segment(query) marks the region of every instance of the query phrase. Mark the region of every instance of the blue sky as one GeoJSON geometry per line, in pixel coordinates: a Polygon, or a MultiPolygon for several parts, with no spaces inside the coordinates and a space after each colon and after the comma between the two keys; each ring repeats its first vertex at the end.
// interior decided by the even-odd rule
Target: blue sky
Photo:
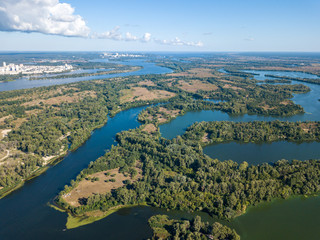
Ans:
{"type": "Polygon", "coordinates": [[[320,51],[320,0],[280,0],[276,1],[272,0],[200,0],[196,1],[168,0],[157,1],[147,0],[119,0],[115,1],[81,0],[40,0],[48,5],[46,9],[37,0],[1,0],[0,7],[0,51],[11,51],[78,50],[87,51],[312,51],[320,51]],[[52,21],[45,21],[47,9],[52,21]],[[22,2],[24,7],[15,6],[13,2],[22,2]],[[69,9],[74,8],[74,13],[69,9]]]}

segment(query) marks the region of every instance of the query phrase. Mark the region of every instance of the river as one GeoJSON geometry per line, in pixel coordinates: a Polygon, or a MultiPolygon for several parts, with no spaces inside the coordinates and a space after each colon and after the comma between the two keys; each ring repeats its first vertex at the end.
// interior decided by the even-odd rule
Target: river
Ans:
{"type": "MultiPolygon", "coordinates": [[[[26,78],[21,78],[14,81],[0,83],[0,91],[8,91],[12,90],[25,89],[37,87],[49,86],[61,84],[65,84],[74,82],[85,81],[100,79],[105,79],[118,77],[133,76],[152,74],[161,74],[170,73],[173,71],[167,68],[161,67],[153,63],[147,62],[141,59],[137,60],[133,60],[124,62],[118,61],[112,61],[112,63],[119,64],[134,66],[141,66],[142,68],[136,71],[130,72],[111,74],[106,74],[95,76],[72,77],[68,78],[46,79],[30,80],[26,78]]],[[[108,62],[108,59],[97,59],[93,61],[108,62]]],[[[89,70],[84,70],[87,72],[96,72],[96,70],[91,69],[89,70]]]]}
{"type": "MultiPolygon", "coordinates": [[[[23,187],[4,198],[0,200],[0,207],[1,211],[0,220],[0,239],[85,239],[96,236],[102,237],[110,234],[116,236],[109,239],[118,239],[115,232],[121,232],[120,229],[130,228],[132,224],[129,217],[126,225],[126,217],[122,218],[121,223],[112,220],[120,217],[116,214],[106,219],[108,224],[102,227],[100,222],[77,229],[68,231],[64,231],[67,215],[68,214],[59,212],[47,206],[47,203],[51,200],[63,189],[64,185],[69,184],[71,180],[75,178],[80,171],[88,166],[88,164],[104,154],[106,149],[110,149],[111,145],[116,144],[114,140],[117,133],[126,130],[137,128],[140,124],[136,121],[138,113],[145,107],[139,107],[118,113],[114,118],[110,118],[105,126],[94,131],[88,141],[74,152],[69,153],[59,164],[51,167],[43,174],[26,183],[23,187]]],[[[133,235],[128,232],[127,236],[128,240],[133,235]]],[[[145,233],[145,229],[141,229],[141,233],[145,233]]],[[[137,233],[137,239],[141,239],[137,233]]],[[[138,227],[135,232],[139,231],[138,227]]]]}
{"type": "MultiPolygon", "coordinates": [[[[162,209],[147,207],[138,207],[123,209],[95,223],[70,230],[65,230],[67,214],[55,210],[47,206],[48,202],[52,200],[63,188],[67,184],[83,169],[92,161],[103,155],[106,149],[110,148],[112,144],[116,144],[114,140],[116,133],[138,127],[137,116],[144,107],[139,107],[120,112],[114,118],[110,118],[105,126],[94,131],[88,141],[74,152],[69,153],[62,162],[49,168],[44,174],[26,183],[23,187],[4,198],[0,200],[0,239],[82,239],[95,238],[118,239],[145,239],[151,236],[151,230],[148,226],[147,221],[150,216],[160,213],[180,218],[195,215],[183,212],[175,211],[168,212],[162,209]]],[[[241,234],[242,240],[265,239],[304,239],[300,236],[305,236],[309,239],[316,239],[320,234],[320,229],[316,225],[319,221],[320,209],[318,197],[305,199],[297,198],[285,201],[276,201],[250,208],[246,214],[229,223],[223,223],[235,228],[241,234]]],[[[188,119],[187,124],[179,126],[179,130],[175,134],[181,133],[187,125],[197,121],[211,121],[229,119],[236,121],[271,120],[276,118],[270,118],[245,115],[240,117],[232,117],[222,112],[202,111],[187,114],[161,127],[162,136],[168,135],[175,125],[175,121],[180,121],[184,118],[188,119]]],[[[212,222],[216,220],[201,212],[203,219],[212,222]]],[[[291,117],[292,121],[299,117],[303,119],[305,115],[291,117]]],[[[310,112],[312,116],[317,116],[317,110],[310,112]]],[[[313,92],[303,95],[308,97],[313,92]]],[[[160,71],[167,72],[168,68],[160,71]]],[[[319,91],[312,87],[312,91],[319,91]]]]}

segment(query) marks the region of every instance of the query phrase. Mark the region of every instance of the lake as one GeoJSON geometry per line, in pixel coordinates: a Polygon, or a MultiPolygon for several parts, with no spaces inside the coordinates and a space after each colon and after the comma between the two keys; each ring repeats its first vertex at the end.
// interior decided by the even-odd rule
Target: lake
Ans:
{"type": "Polygon", "coordinates": [[[264,143],[257,144],[255,143],[239,143],[235,142],[215,144],[210,145],[205,147],[203,152],[212,158],[216,158],[222,161],[227,160],[232,160],[241,163],[244,161],[255,165],[265,163],[273,163],[277,161],[282,159],[291,160],[299,160],[320,159],[320,143],[316,142],[306,143],[308,142],[300,143],[295,143],[291,142],[279,141],[280,142],[264,143]]]}

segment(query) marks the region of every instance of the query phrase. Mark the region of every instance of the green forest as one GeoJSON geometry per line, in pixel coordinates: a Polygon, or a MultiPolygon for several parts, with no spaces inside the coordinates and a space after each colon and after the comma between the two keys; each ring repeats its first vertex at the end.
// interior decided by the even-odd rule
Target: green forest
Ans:
{"type": "MultiPolygon", "coordinates": [[[[212,131],[216,123],[211,123],[199,123],[192,126],[184,136],[169,140],[162,138],[157,131],[151,134],[142,130],[143,126],[138,129],[122,132],[117,135],[118,146],[114,147],[102,157],[91,163],[88,168],[80,173],[70,186],[66,186],[57,199],[57,203],[75,215],[80,215],[88,211],[96,210],[105,211],[116,206],[141,204],[146,203],[151,206],[188,211],[204,211],[223,219],[232,219],[244,213],[247,207],[278,198],[286,198],[297,195],[309,195],[319,192],[320,176],[320,160],[296,161],[280,160],[272,165],[266,163],[255,166],[244,162],[239,164],[230,160],[222,162],[204,155],[199,137],[189,138],[188,134],[192,131],[196,132],[208,125],[208,131],[212,131]],[[105,194],[97,194],[89,197],[85,203],[78,207],[72,207],[64,201],[63,196],[76,187],[78,183],[91,174],[110,169],[119,168],[126,172],[138,162],[142,164],[143,177],[140,181],[129,183],[122,187],[105,194]]],[[[279,133],[285,128],[289,131],[288,139],[296,141],[310,138],[301,131],[296,131],[297,126],[286,122],[268,123],[254,122],[256,123],[241,123],[244,129],[250,129],[250,134],[264,136],[261,132],[262,127],[269,130],[270,134],[279,133]],[[293,133],[294,137],[289,137],[293,133]]],[[[313,140],[319,140],[319,126],[310,135],[313,140]]],[[[231,126],[235,123],[223,122],[222,125],[231,126]]],[[[313,123],[302,123],[313,129],[313,123]]],[[[229,140],[228,134],[219,136],[229,140]]]]}
{"type": "MultiPolygon", "coordinates": [[[[173,77],[155,75],[137,76],[118,78],[111,80],[99,80],[87,82],[80,82],[56,86],[2,92],[0,98],[0,119],[4,119],[0,125],[0,129],[12,129],[2,142],[11,153],[5,164],[0,165],[0,194],[21,183],[43,167],[49,164],[47,158],[58,158],[75,149],[86,141],[94,129],[103,126],[107,121],[107,115],[111,117],[122,110],[143,105],[162,102],[170,102],[163,107],[170,110],[178,110],[180,115],[192,110],[220,110],[230,114],[242,114],[246,113],[264,115],[287,116],[305,112],[302,107],[293,103],[290,99],[293,93],[306,93],[310,89],[302,85],[257,85],[255,80],[246,77],[230,76],[221,76],[214,67],[211,78],[199,78],[195,76],[181,77],[173,77]],[[121,103],[122,90],[131,89],[135,87],[143,87],[148,91],[163,90],[173,93],[177,96],[170,99],[163,99],[137,100],[121,103]],[[194,81],[200,81],[207,86],[211,86],[214,90],[203,90],[191,91],[184,89],[183,84],[192,84],[194,81]],[[207,98],[225,100],[216,104],[205,100],[207,98]],[[146,81],[153,84],[140,84],[146,81]],[[227,85],[220,80],[228,81],[227,85]]],[[[156,117],[152,120],[145,118],[150,115],[156,116],[160,108],[148,108],[144,113],[139,115],[139,121],[144,122],[156,122],[156,117]]],[[[175,63],[176,68],[180,65],[180,71],[187,71],[204,63],[175,63]]],[[[107,64],[91,63],[91,67],[101,67],[107,64]]],[[[171,120],[174,116],[166,114],[167,120],[171,120]]],[[[79,63],[79,68],[87,65],[79,63]]]]}
{"type": "Polygon", "coordinates": [[[211,225],[207,222],[202,222],[201,217],[197,216],[193,219],[191,221],[187,220],[183,220],[169,219],[169,217],[165,215],[154,215],[149,220],[149,224],[153,231],[153,240],[164,239],[173,240],[177,239],[188,240],[204,240],[208,239],[223,240],[227,239],[230,240],[239,240],[240,236],[233,230],[216,222],[211,225]]]}

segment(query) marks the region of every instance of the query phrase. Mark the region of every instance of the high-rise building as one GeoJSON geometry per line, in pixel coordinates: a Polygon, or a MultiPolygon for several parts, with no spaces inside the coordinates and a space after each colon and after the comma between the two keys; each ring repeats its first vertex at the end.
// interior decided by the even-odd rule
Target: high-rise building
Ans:
{"type": "Polygon", "coordinates": [[[3,62],[3,67],[6,67],[6,62],[3,62]]]}

